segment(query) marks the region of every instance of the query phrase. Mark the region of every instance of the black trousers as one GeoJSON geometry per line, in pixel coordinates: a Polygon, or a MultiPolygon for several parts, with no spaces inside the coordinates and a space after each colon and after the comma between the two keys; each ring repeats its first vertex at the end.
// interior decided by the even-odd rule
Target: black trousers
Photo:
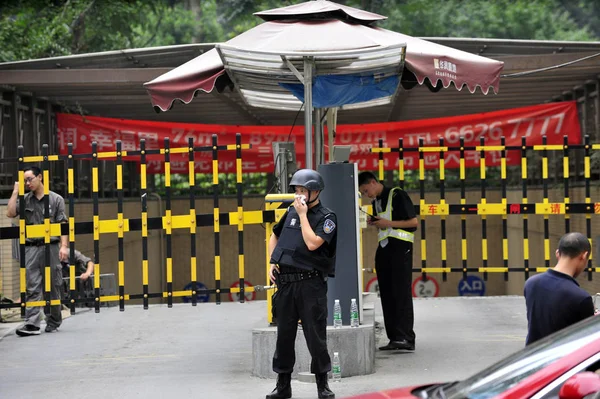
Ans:
{"type": "Polygon", "coordinates": [[[405,340],[414,345],[415,341],[413,301],[412,294],[412,243],[405,242],[394,238],[388,238],[388,244],[384,248],[378,246],[375,257],[376,271],[377,276],[386,332],[389,339],[397,341],[405,340]]]}
{"type": "Polygon", "coordinates": [[[277,373],[292,373],[295,362],[295,341],[298,329],[298,320],[302,321],[302,328],[311,357],[311,373],[318,374],[328,373],[331,369],[331,361],[327,349],[326,335],[327,319],[327,282],[320,278],[312,278],[312,279],[289,283],[280,283],[276,300],[277,314],[277,336],[276,347],[273,359],[273,371],[277,373]]]}

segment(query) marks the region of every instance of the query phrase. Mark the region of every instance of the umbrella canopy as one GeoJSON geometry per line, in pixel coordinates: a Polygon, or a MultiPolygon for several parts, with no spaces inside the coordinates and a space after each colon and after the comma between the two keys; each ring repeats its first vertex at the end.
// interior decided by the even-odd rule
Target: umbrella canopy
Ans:
{"type": "MultiPolygon", "coordinates": [[[[237,88],[249,105],[274,108],[278,101],[280,109],[296,109],[301,102],[292,87],[284,84],[292,84],[289,78],[294,74],[296,82],[301,81],[301,63],[297,62],[301,55],[317,56],[339,66],[338,70],[316,66],[314,75],[341,74],[364,77],[366,68],[342,69],[342,64],[357,66],[351,57],[359,57],[360,50],[365,50],[361,62],[364,68],[370,61],[374,73],[370,74],[377,80],[396,76],[404,89],[409,89],[419,84],[424,84],[434,91],[454,85],[459,91],[465,86],[472,94],[478,86],[485,95],[491,87],[497,93],[503,63],[423,40],[373,26],[373,23],[386,17],[327,1],[319,0],[262,12],[255,13],[267,21],[159,77],[145,84],[155,109],[165,111],[171,108],[175,99],[188,104],[199,91],[210,92],[215,89],[222,92],[226,87],[237,88]],[[376,63],[377,57],[373,57],[367,62],[367,53],[380,51],[390,57],[382,63],[376,63]],[[267,60],[269,65],[257,65],[251,72],[247,67],[259,60],[267,60]],[[279,69],[281,81],[276,80],[274,72],[279,69]],[[238,73],[244,78],[242,82],[235,82],[238,73]],[[263,97],[261,86],[267,91],[267,98],[263,97]],[[294,66],[300,74],[295,73],[290,64],[294,66]],[[246,61],[243,66],[239,64],[240,59],[246,61]],[[392,59],[396,65],[389,64],[392,59]]],[[[355,106],[367,106],[390,100],[395,95],[389,91],[395,82],[388,80],[384,90],[375,99],[368,96],[353,100],[355,106]]]]}

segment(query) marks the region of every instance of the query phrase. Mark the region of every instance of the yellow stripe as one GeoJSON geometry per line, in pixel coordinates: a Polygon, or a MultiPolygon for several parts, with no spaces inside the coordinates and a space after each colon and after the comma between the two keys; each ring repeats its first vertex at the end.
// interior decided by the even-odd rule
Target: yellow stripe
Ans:
{"type": "Polygon", "coordinates": [[[476,151],[501,151],[505,150],[505,146],[498,145],[496,146],[476,146],[476,151]]]}
{"type": "Polygon", "coordinates": [[[26,236],[30,238],[46,238],[46,230],[49,229],[48,238],[51,236],[61,236],[61,223],[50,223],[49,219],[45,219],[43,225],[31,225],[25,226],[26,236]]]}
{"type": "Polygon", "coordinates": [[[405,160],[401,159],[399,161],[399,177],[400,181],[404,181],[405,177],[404,165],[404,161],[405,160]]]}
{"type": "Polygon", "coordinates": [[[424,180],[424,159],[419,159],[419,178],[420,180],[424,180]]]}
{"type": "MultiPolygon", "coordinates": [[[[191,290],[187,290],[185,291],[175,291],[171,292],[171,297],[179,297],[190,296],[192,295],[192,291],[191,290]]],[[[168,294],[170,293],[166,292],[163,292],[163,297],[165,297],[165,298],[169,296],[168,294]]]]}
{"type": "Polygon", "coordinates": [[[214,216],[214,221],[213,228],[215,233],[216,233],[220,232],[219,215],[219,208],[214,208],[214,213],[213,218],[214,216]]]}
{"type": "Polygon", "coordinates": [[[538,267],[534,269],[536,270],[534,271],[539,272],[545,272],[550,268],[546,267],[538,267]]]}
{"type": "Polygon", "coordinates": [[[171,210],[166,210],[165,212],[165,216],[163,220],[163,227],[166,231],[166,234],[172,234],[172,223],[171,210]]]}
{"type": "Polygon", "coordinates": [[[75,218],[73,217],[69,217],[69,241],[71,242],[75,242],[75,218]]]}
{"type": "Polygon", "coordinates": [[[591,149],[596,150],[600,149],[600,144],[592,144],[591,147],[591,149]]]}
{"type": "Polygon", "coordinates": [[[477,269],[480,272],[488,272],[495,273],[504,272],[508,272],[508,267],[481,267],[477,269]]]}
{"type": "Polygon", "coordinates": [[[195,178],[194,161],[189,161],[188,164],[188,168],[189,184],[190,186],[194,186],[195,184],[195,178]]]}
{"type": "Polygon", "coordinates": [[[533,148],[535,151],[548,150],[564,150],[564,145],[560,144],[561,145],[534,145],[533,148]]]}
{"type": "Polygon", "coordinates": [[[529,244],[528,239],[524,239],[523,242],[524,259],[529,259],[529,244]]]}
{"type": "Polygon", "coordinates": [[[220,280],[221,278],[221,269],[220,260],[220,256],[215,256],[214,261],[215,259],[215,280],[220,280]]]}
{"type": "Polygon", "coordinates": [[[26,240],[26,227],[25,220],[26,219],[23,218],[19,219],[19,225],[20,229],[19,234],[19,240],[20,244],[25,244],[26,240]]]}
{"type": "Polygon", "coordinates": [[[442,260],[446,260],[447,259],[446,244],[446,239],[442,239],[441,242],[441,258],[442,260]]]}
{"type": "Polygon", "coordinates": [[[213,178],[213,185],[218,185],[218,162],[217,160],[213,160],[212,162],[213,178]]]}
{"type": "Polygon", "coordinates": [[[189,219],[190,225],[190,233],[196,233],[196,227],[197,229],[196,220],[196,213],[195,209],[190,209],[190,221],[189,219]]]}
{"type": "Polygon", "coordinates": [[[143,260],[142,263],[143,281],[143,285],[148,285],[148,260],[143,260]]]}
{"type": "Polygon", "coordinates": [[[73,194],[74,192],[74,172],[72,168],[68,169],[68,192],[69,194],[73,194]]]}
{"type": "Polygon", "coordinates": [[[118,238],[123,238],[124,236],[124,226],[123,215],[122,213],[118,213],[117,224],[118,234],[118,238]]]}
{"type": "Polygon", "coordinates": [[[463,158],[461,158],[459,163],[460,169],[460,179],[463,180],[465,179],[465,159],[463,158]]]}
{"type": "Polygon", "coordinates": [[[421,258],[422,260],[426,260],[426,240],[424,239],[422,240],[421,241],[421,258]]]}
{"type": "Polygon", "coordinates": [[[527,159],[523,157],[521,160],[521,166],[522,174],[522,178],[525,179],[527,178],[527,159]]]}
{"type": "Polygon", "coordinates": [[[75,273],[76,273],[74,264],[69,266],[69,270],[70,276],[69,274],[70,279],[69,280],[70,290],[75,290],[76,288],[76,284],[75,273]]]}
{"type": "Polygon", "coordinates": [[[26,268],[20,268],[20,292],[26,292],[26,268]]]}
{"type": "Polygon", "coordinates": [[[504,260],[508,260],[508,239],[503,238],[503,258],[504,260]]]}
{"type": "MultiPolygon", "coordinates": [[[[100,298],[100,302],[105,302],[116,301],[120,300],[120,296],[118,295],[112,295],[110,296],[101,296],[100,298]]],[[[129,294],[125,294],[123,297],[123,299],[127,301],[128,300],[130,299],[130,295],[129,294]]]]}
{"type": "Polygon", "coordinates": [[[482,258],[483,260],[487,260],[488,259],[487,244],[487,239],[482,239],[482,258]]]}
{"type": "Polygon", "coordinates": [[[124,286],[124,261],[119,261],[118,264],[118,272],[119,286],[124,286]]]}
{"type": "Polygon", "coordinates": [[[585,157],[584,160],[584,177],[586,178],[590,178],[590,157],[585,157]]]}
{"type": "Polygon", "coordinates": [[[120,190],[122,189],[122,165],[118,165],[116,166],[117,180],[117,189],[120,190]]]}
{"type": "Polygon", "coordinates": [[[147,237],[148,235],[148,220],[147,212],[143,212],[141,213],[142,225],[142,237],[147,237]]]}
{"type": "Polygon", "coordinates": [[[485,179],[486,177],[486,163],[485,158],[480,158],[480,173],[481,179],[485,179]]]}
{"type": "Polygon", "coordinates": [[[391,148],[387,148],[383,147],[384,148],[375,147],[377,148],[371,148],[371,152],[374,153],[387,153],[391,152],[391,148]]]}
{"type": "Polygon", "coordinates": [[[238,206],[237,214],[238,216],[239,214],[238,219],[236,222],[238,225],[238,231],[243,231],[244,229],[244,211],[242,206],[238,206]]]}
{"type": "Polygon", "coordinates": [[[98,191],[98,169],[97,167],[93,167],[92,170],[92,176],[93,184],[92,189],[94,193],[97,193],[98,191]]]}
{"type": "MultiPolygon", "coordinates": [[[[46,306],[46,301],[42,301],[35,301],[27,302],[26,308],[36,307],[46,306]]],[[[55,299],[50,301],[50,305],[54,306],[62,304],[60,299],[55,299]]]]}
{"type": "Polygon", "coordinates": [[[378,177],[381,182],[384,178],[384,161],[380,159],[379,161],[378,159],[378,177]]]}
{"type": "Polygon", "coordinates": [[[51,270],[49,266],[45,266],[44,268],[45,274],[45,291],[47,292],[51,291],[51,270]]]}
{"type": "Polygon", "coordinates": [[[547,157],[544,157],[542,160],[542,175],[543,179],[547,179],[548,177],[548,161],[547,157]]]}
{"type": "MultiPolygon", "coordinates": [[[[99,152],[97,155],[98,159],[109,158],[116,158],[117,156],[117,152],[115,151],[110,151],[108,152],[99,152]]],[[[121,155],[124,157],[127,156],[127,151],[121,151],[121,155]]]]}
{"type": "Polygon", "coordinates": [[[24,173],[21,169],[18,174],[19,184],[19,194],[20,196],[24,195],[25,191],[24,177],[24,173]]]}
{"type": "Polygon", "coordinates": [[[145,164],[141,164],[140,170],[141,182],[141,189],[144,190],[147,188],[147,175],[146,177],[147,169],[147,165],[145,164]]]}
{"type": "MultiPolygon", "coordinates": [[[[231,145],[226,145],[227,150],[236,150],[238,147],[238,145],[236,144],[229,144],[231,145]]],[[[249,149],[251,148],[250,144],[242,144],[241,147],[240,145],[241,149],[249,149]]]]}
{"type": "Polygon", "coordinates": [[[461,252],[462,260],[466,260],[467,258],[467,240],[465,239],[461,239],[461,252]]]}
{"type": "Polygon", "coordinates": [[[44,221],[45,232],[44,239],[45,243],[50,243],[51,231],[51,227],[50,220],[49,218],[45,218],[44,221]]]}
{"type": "Polygon", "coordinates": [[[428,267],[424,268],[421,268],[421,272],[428,273],[441,273],[445,272],[447,273],[451,272],[451,268],[447,267],[428,267]]]}
{"type": "Polygon", "coordinates": [[[237,176],[236,182],[238,183],[242,183],[242,160],[243,159],[239,158],[237,159],[236,160],[236,173],[237,171],[236,178],[237,176]]]}
{"type": "Polygon", "coordinates": [[[506,171],[507,173],[506,166],[506,158],[504,157],[502,158],[501,159],[501,179],[506,179],[507,176],[506,171]]]}
{"type": "Polygon", "coordinates": [[[239,270],[239,278],[245,278],[244,261],[244,256],[243,254],[239,254],[238,256],[239,270]]]}
{"type": "Polygon", "coordinates": [[[563,160],[563,174],[565,178],[568,178],[570,173],[569,168],[569,159],[568,157],[564,157],[563,160]]]}
{"type": "MultiPolygon", "coordinates": [[[[98,262],[94,267],[94,274],[98,276],[101,274],[100,271],[100,265],[98,262]]],[[[100,288],[100,278],[95,278],[94,281],[94,288],[100,288]]]]}
{"type": "Polygon", "coordinates": [[[190,260],[190,267],[191,277],[191,281],[196,281],[197,277],[197,258],[195,257],[191,257],[190,260]]]}
{"type": "Polygon", "coordinates": [[[420,147],[419,150],[419,152],[444,152],[448,151],[448,147],[420,147]]]}
{"type": "Polygon", "coordinates": [[[544,239],[544,258],[545,260],[549,260],[550,258],[550,244],[549,239],[544,239]]]}
{"type": "Polygon", "coordinates": [[[165,162],[165,169],[164,173],[165,179],[165,187],[170,187],[171,185],[171,179],[170,166],[170,162],[165,162]]]}
{"type": "Polygon", "coordinates": [[[445,161],[441,156],[440,158],[439,164],[440,170],[440,180],[444,180],[445,178],[445,161]]]}
{"type": "Polygon", "coordinates": [[[49,195],[49,184],[50,186],[49,180],[50,182],[49,176],[49,172],[48,170],[44,170],[43,173],[43,182],[45,183],[44,186],[44,190],[43,190],[45,195],[49,195]]]}
{"type": "Polygon", "coordinates": [[[168,283],[172,283],[173,274],[172,263],[172,258],[166,258],[166,262],[167,274],[166,278],[168,283]]]}
{"type": "Polygon", "coordinates": [[[176,148],[171,148],[170,147],[169,152],[173,154],[180,153],[188,153],[190,152],[189,147],[178,147],[176,148]]]}
{"type": "Polygon", "coordinates": [[[98,215],[94,215],[93,218],[93,236],[94,240],[99,240],[100,235],[99,224],[99,217],[98,215]]]}
{"type": "Polygon", "coordinates": [[[27,163],[28,162],[41,162],[44,160],[43,156],[26,156],[28,157],[23,157],[23,162],[27,163]]]}

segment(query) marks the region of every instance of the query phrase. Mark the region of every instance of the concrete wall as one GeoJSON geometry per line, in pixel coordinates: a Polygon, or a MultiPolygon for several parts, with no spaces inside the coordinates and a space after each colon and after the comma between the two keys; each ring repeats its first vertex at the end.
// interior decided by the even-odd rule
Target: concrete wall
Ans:
{"type": "MultiPolygon", "coordinates": [[[[265,229],[260,225],[249,225],[244,227],[245,279],[254,285],[266,283],[265,248],[265,229]]],[[[238,246],[236,226],[221,226],[220,242],[221,246],[221,277],[222,287],[228,287],[238,281],[238,246]]],[[[129,232],[125,238],[125,272],[126,292],[131,294],[142,293],[141,272],[141,232],[129,232]]],[[[190,280],[190,249],[189,234],[183,230],[176,230],[173,235],[173,281],[175,290],[181,290],[190,280]]],[[[214,288],[214,240],[212,227],[201,227],[197,235],[198,267],[198,280],[210,288],[214,288]]],[[[15,299],[19,298],[18,263],[13,260],[10,240],[2,240],[0,244],[0,259],[1,289],[5,296],[15,299]]],[[[161,232],[151,229],[149,240],[150,291],[159,292],[164,281],[164,246],[161,253],[161,232]]],[[[504,281],[503,273],[489,273],[485,295],[522,295],[523,273],[511,273],[508,282],[504,281]]],[[[440,243],[441,236],[440,217],[426,217],[427,267],[441,267],[440,243]]],[[[489,216],[488,221],[488,266],[502,266],[502,216],[489,216]]],[[[543,226],[543,216],[529,216],[530,266],[544,266],[543,226]]],[[[510,266],[523,267],[522,216],[512,215],[508,219],[509,250],[510,266]]],[[[461,264],[461,247],[460,216],[448,216],[447,221],[447,252],[448,266],[458,268],[461,264]]],[[[468,267],[481,266],[481,218],[477,216],[467,216],[468,267]]],[[[117,273],[117,234],[106,234],[101,237],[101,273],[117,273]]],[[[377,241],[375,228],[363,229],[363,267],[374,268],[374,257],[377,241]]],[[[555,264],[554,249],[560,236],[564,233],[564,216],[554,215],[549,218],[550,228],[551,265],[555,264]]],[[[448,281],[443,283],[441,274],[432,274],[440,284],[440,296],[458,296],[457,287],[462,274],[448,274],[448,281]]],[[[76,221],[92,221],[92,203],[80,201],[76,206],[76,221]]],[[[92,235],[79,235],[77,239],[77,248],[90,256],[94,253],[92,235]]],[[[101,202],[100,207],[100,219],[116,219],[116,202],[101,202]]],[[[591,293],[600,292],[600,275],[594,275],[594,281],[590,282],[583,276],[579,279],[582,286],[591,293]]],[[[249,210],[265,209],[263,197],[249,197],[244,199],[244,209],[249,210]]],[[[140,202],[126,202],[124,210],[126,218],[140,218],[140,202]]],[[[196,211],[201,214],[212,214],[213,200],[209,198],[197,200],[196,211]]],[[[571,216],[571,230],[585,232],[585,217],[581,215],[571,216]]],[[[175,200],[172,204],[173,214],[184,214],[189,210],[188,200],[175,200]]],[[[236,198],[221,198],[220,203],[221,212],[236,211],[236,198]]],[[[414,267],[420,267],[421,252],[420,235],[418,230],[415,243],[414,267]]],[[[151,197],[148,205],[150,217],[157,217],[160,213],[158,202],[151,197]]],[[[571,202],[584,202],[584,192],[582,188],[572,189],[571,202]]],[[[600,236],[600,218],[592,216],[592,237],[600,236]]],[[[481,196],[478,189],[467,193],[467,203],[478,203],[481,196]]],[[[563,192],[562,188],[550,191],[550,201],[562,202],[563,192]]],[[[529,203],[542,201],[541,190],[529,190],[529,203]]],[[[522,202],[520,189],[508,193],[508,202],[522,202]]],[[[499,191],[488,191],[488,202],[499,203],[501,197],[499,191]]],[[[459,203],[460,197],[458,192],[448,192],[446,198],[448,203],[459,203]]],[[[439,202],[439,193],[426,193],[426,203],[435,203],[439,202]]],[[[5,217],[0,217],[0,227],[10,226],[10,221],[5,217]]],[[[590,197],[599,198],[600,188],[594,186],[590,197]]],[[[365,285],[375,274],[365,272],[363,281],[365,285]]],[[[410,193],[414,203],[418,204],[418,193],[410,193]]],[[[5,215],[5,205],[0,205],[0,216],[5,215]]],[[[256,299],[265,299],[264,294],[258,293],[256,299]]],[[[223,295],[221,300],[228,301],[228,295],[223,295]]],[[[417,278],[421,274],[415,273],[413,277],[417,278]]],[[[594,258],[593,265],[598,266],[594,258]]]]}

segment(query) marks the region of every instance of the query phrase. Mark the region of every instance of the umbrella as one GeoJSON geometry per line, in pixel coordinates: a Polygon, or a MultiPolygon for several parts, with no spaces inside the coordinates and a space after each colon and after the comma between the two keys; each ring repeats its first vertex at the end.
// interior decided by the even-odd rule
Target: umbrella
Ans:
{"type": "Polygon", "coordinates": [[[237,90],[249,106],[291,110],[298,110],[304,102],[306,137],[306,165],[311,168],[312,162],[312,118],[313,100],[317,108],[353,108],[379,105],[392,101],[400,87],[407,90],[417,85],[427,85],[433,92],[454,85],[459,91],[465,87],[473,94],[478,86],[485,95],[491,90],[497,93],[503,63],[374,26],[376,22],[387,18],[380,15],[322,0],[317,0],[286,7],[254,13],[266,21],[205,53],[145,84],[156,111],[168,111],[176,100],[189,104],[199,91],[210,92],[216,88],[220,93],[228,87],[237,90]]]}

